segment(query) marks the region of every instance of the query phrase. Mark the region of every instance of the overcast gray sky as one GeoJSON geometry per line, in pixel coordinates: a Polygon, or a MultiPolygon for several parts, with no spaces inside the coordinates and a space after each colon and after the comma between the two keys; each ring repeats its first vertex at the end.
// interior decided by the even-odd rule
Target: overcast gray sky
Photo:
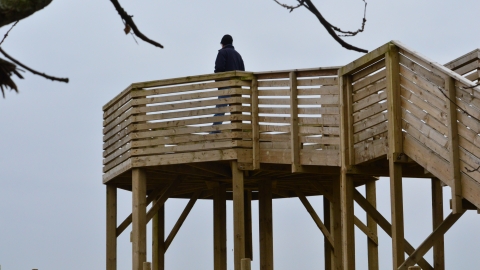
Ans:
{"type": "MultiPolygon", "coordinates": [[[[131,36],[123,34],[123,25],[109,0],[55,0],[49,7],[18,23],[2,46],[10,54],[31,67],[56,76],[68,76],[72,82],[66,84],[49,81],[27,73],[24,80],[16,80],[21,94],[7,91],[5,99],[0,99],[0,263],[2,270],[32,269],[49,270],[103,269],[105,264],[105,188],[102,184],[102,106],[132,82],[211,73],[221,37],[227,33],[233,35],[235,48],[242,54],[247,71],[259,71],[344,65],[363,55],[342,48],[332,39],[313,16],[303,8],[290,13],[270,0],[235,0],[167,1],[125,0],[121,2],[143,32],[166,47],[162,50],[140,41],[138,46],[131,36]]],[[[439,63],[445,63],[480,46],[478,27],[480,0],[401,0],[369,0],[368,5],[366,31],[357,37],[346,39],[354,45],[372,50],[395,38],[439,63]]],[[[293,198],[274,201],[275,269],[323,269],[323,237],[299,201],[293,198]]],[[[211,200],[197,203],[166,255],[167,269],[213,269],[211,200]]],[[[446,261],[448,269],[478,269],[480,244],[480,215],[470,211],[446,234],[446,261]]],[[[431,231],[430,180],[404,179],[406,238],[417,247],[431,231]]],[[[315,0],[318,7],[331,22],[345,29],[359,28],[363,13],[363,2],[359,0],[315,0]]],[[[128,232],[119,237],[118,270],[131,269],[131,253],[128,232]]],[[[388,178],[378,181],[378,209],[390,220],[388,178]]],[[[380,236],[381,269],[391,269],[391,240],[381,231],[380,236]]],[[[167,229],[172,227],[187,201],[171,200],[166,203],[167,229]]],[[[357,269],[366,269],[366,237],[357,231],[357,269]]],[[[119,222],[131,212],[131,193],[119,192],[119,222]]],[[[231,230],[228,239],[229,262],[233,258],[231,230]]],[[[313,205],[321,213],[321,198],[310,198],[313,205]]],[[[258,269],[258,244],[255,248],[253,269],[258,269]]],[[[445,204],[448,208],[449,188],[445,188],[445,204]]],[[[258,227],[254,226],[254,241],[258,242],[258,227]]],[[[258,218],[254,202],[254,225],[258,218]]],[[[2,37],[9,27],[2,27],[0,31],[2,37]]],[[[356,215],[364,217],[360,209],[356,209],[356,215]]]]}

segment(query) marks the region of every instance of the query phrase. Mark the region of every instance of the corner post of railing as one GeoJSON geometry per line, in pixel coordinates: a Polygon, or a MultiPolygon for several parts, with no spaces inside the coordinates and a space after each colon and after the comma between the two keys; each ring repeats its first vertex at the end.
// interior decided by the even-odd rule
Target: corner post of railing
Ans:
{"type": "Polygon", "coordinates": [[[289,74],[290,88],[290,134],[291,159],[292,172],[301,172],[302,168],[300,160],[300,145],[299,136],[298,101],[298,94],[297,79],[297,75],[295,71],[291,71],[289,74]]]}
{"type": "Polygon", "coordinates": [[[257,78],[253,74],[251,84],[251,114],[252,136],[253,170],[256,170],[260,168],[260,156],[259,135],[259,105],[258,107],[259,102],[258,83],[257,78]]]}
{"type": "Polygon", "coordinates": [[[396,269],[404,262],[404,228],[402,188],[402,164],[398,162],[403,158],[402,115],[401,107],[400,82],[399,49],[394,43],[389,43],[385,56],[386,65],[387,95],[388,135],[388,151],[390,182],[390,187],[392,222],[392,240],[393,268],[396,269]]]}
{"type": "MultiPolygon", "coordinates": [[[[339,188],[340,198],[342,236],[341,247],[335,245],[334,249],[335,257],[341,261],[335,265],[343,265],[343,269],[355,269],[355,246],[354,223],[354,214],[353,193],[354,189],[353,182],[353,176],[348,173],[354,163],[353,148],[353,119],[352,115],[353,111],[352,82],[352,77],[350,73],[345,73],[342,67],[338,72],[340,92],[340,122],[341,171],[339,188]]],[[[339,242],[335,241],[336,245],[339,242]]]]}
{"type": "Polygon", "coordinates": [[[452,180],[453,185],[451,186],[452,198],[452,212],[455,214],[463,212],[462,200],[463,198],[462,194],[461,175],[460,169],[459,148],[459,139],[457,117],[456,92],[456,88],[455,79],[450,76],[445,76],[445,89],[447,93],[449,99],[446,103],[447,107],[448,141],[450,148],[449,154],[450,168],[450,177],[452,180]]]}

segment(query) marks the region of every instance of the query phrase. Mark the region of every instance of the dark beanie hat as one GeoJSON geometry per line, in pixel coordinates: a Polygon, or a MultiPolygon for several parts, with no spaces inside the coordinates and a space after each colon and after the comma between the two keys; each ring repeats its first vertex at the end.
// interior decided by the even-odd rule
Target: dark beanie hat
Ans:
{"type": "Polygon", "coordinates": [[[232,36],[231,36],[227,34],[228,35],[224,35],[222,38],[220,43],[223,45],[233,44],[233,40],[232,36]]]}

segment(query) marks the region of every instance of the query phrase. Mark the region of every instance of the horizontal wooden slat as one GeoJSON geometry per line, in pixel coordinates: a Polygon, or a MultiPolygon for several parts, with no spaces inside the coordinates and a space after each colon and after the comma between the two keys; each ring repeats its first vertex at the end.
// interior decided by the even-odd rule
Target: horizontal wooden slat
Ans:
{"type": "Polygon", "coordinates": [[[338,85],[338,79],[335,75],[335,77],[324,77],[312,79],[302,79],[297,77],[297,86],[308,86],[327,85],[338,85]]]}
{"type": "Polygon", "coordinates": [[[407,110],[413,115],[421,121],[426,124],[430,127],[434,129],[441,134],[445,135],[445,137],[448,133],[448,129],[444,122],[441,122],[434,117],[430,114],[421,109],[414,104],[413,104],[402,98],[401,102],[402,108],[403,109],[407,110]]]}
{"type": "Polygon", "coordinates": [[[380,102],[381,101],[386,99],[387,98],[387,94],[386,91],[384,91],[378,94],[373,94],[353,104],[353,110],[354,112],[358,112],[360,110],[380,102]]]}
{"type": "Polygon", "coordinates": [[[358,122],[355,122],[353,128],[353,132],[355,133],[359,132],[376,125],[382,122],[387,121],[388,116],[387,113],[379,113],[381,114],[377,114],[371,117],[358,122]]]}
{"type": "Polygon", "coordinates": [[[187,145],[170,146],[160,147],[138,148],[131,150],[131,156],[155,155],[168,153],[169,154],[182,152],[186,152],[205,151],[209,150],[225,148],[246,147],[252,148],[252,141],[249,142],[237,140],[233,140],[229,141],[211,142],[198,143],[187,145]]]}
{"type": "Polygon", "coordinates": [[[131,161],[130,159],[120,164],[109,170],[105,171],[102,177],[102,181],[104,184],[125,172],[131,169],[131,161]]]}
{"type": "Polygon", "coordinates": [[[411,136],[421,143],[431,151],[435,152],[438,155],[447,160],[449,159],[449,152],[445,146],[439,144],[435,141],[429,138],[422,133],[418,130],[411,124],[404,121],[402,121],[402,128],[411,136]]]}
{"type": "Polygon", "coordinates": [[[434,141],[438,144],[444,147],[448,147],[448,141],[447,137],[446,137],[428,125],[422,122],[417,118],[411,114],[402,109],[402,119],[407,122],[414,127],[421,132],[428,138],[434,141]]]}
{"type": "Polygon", "coordinates": [[[285,78],[289,78],[289,73],[293,71],[297,73],[297,77],[307,77],[328,76],[337,75],[339,67],[320,67],[318,68],[300,69],[286,70],[274,71],[270,71],[256,72],[254,73],[258,80],[268,79],[285,78]]]}
{"type": "Polygon", "coordinates": [[[441,86],[443,89],[445,85],[445,80],[440,76],[423,67],[407,58],[403,55],[400,55],[399,58],[400,64],[403,65],[402,68],[407,68],[411,71],[414,72],[418,75],[438,86],[441,86]]]}
{"type": "MultiPolygon", "coordinates": [[[[298,108],[298,112],[299,114],[310,115],[320,114],[337,115],[339,114],[339,107],[321,107],[319,108],[298,108]]],[[[259,113],[262,114],[290,114],[290,108],[286,108],[264,107],[260,107],[259,109],[259,113]]]]}
{"type": "Polygon", "coordinates": [[[195,152],[164,155],[151,156],[135,157],[131,158],[132,162],[132,167],[141,167],[162,165],[191,163],[212,161],[227,160],[233,160],[237,159],[237,149],[226,149],[224,150],[216,150],[195,152]]]}
{"type": "MultiPolygon", "coordinates": [[[[314,165],[335,166],[339,166],[339,150],[300,150],[300,163],[303,165],[314,165]]],[[[260,149],[260,161],[263,163],[291,164],[291,150],[289,149],[284,150],[280,149],[260,149]]]]}
{"type": "Polygon", "coordinates": [[[417,85],[405,78],[405,77],[401,76],[400,79],[401,86],[409,91],[414,93],[419,98],[437,108],[442,112],[446,114],[447,108],[446,101],[445,99],[431,93],[421,88],[417,85]]]}
{"type": "Polygon", "coordinates": [[[480,58],[480,49],[475,49],[475,50],[459,57],[445,64],[444,66],[452,70],[458,69],[460,67],[471,62],[472,61],[480,58]]]}
{"type": "Polygon", "coordinates": [[[175,129],[160,130],[152,131],[147,131],[137,132],[133,135],[135,139],[154,137],[165,136],[173,136],[185,134],[216,131],[218,130],[243,129],[251,129],[251,124],[233,123],[230,124],[214,125],[209,126],[193,127],[182,127],[175,129]]]}
{"type": "Polygon", "coordinates": [[[380,47],[359,58],[343,67],[339,69],[339,75],[343,75],[350,74],[354,73],[379,60],[383,58],[384,58],[385,54],[388,50],[390,43],[386,43],[380,47]]]}
{"type": "Polygon", "coordinates": [[[472,62],[454,70],[457,73],[461,75],[463,75],[479,68],[480,66],[480,59],[477,59],[472,62]]]}
{"type": "MultiPolygon", "coordinates": [[[[301,124],[308,125],[334,125],[338,126],[339,124],[340,118],[339,120],[339,115],[324,115],[321,117],[299,117],[297,121],[301,124]]],[[[274,117],[260,116],[259,119],[260,122],[279,123],[283,123],[287,124],[290,123],[290,117],[274,117]]]]}
{"type": "Polygon", "coordinates": [[[376,83],[368,86],[354,93],[353,98],[353,102],[356,102],[371,95],[379,92],[380,91],[385,90],[386,86],[386,79],[382,79],[376,83]]]}
{"type": "Polygon", "coordinates": [[[106,117],[104,117],[103,125],[105,126],[106,125],[119,117],[124,115],[124,113],[132,107],[132,100],[129,100],[124,106],[118,109],[112,114],[106,117]]]}
{"type": "Polygon", "coordinates": [[[412,103],[416,106],[427,112],[432,116],[442,123],[442,124],[447,125],[447,114],[436,107],[432,106],[432,105],[403,87],[401,87],[401,95],[404,100],[405,103],[412,103]]]}
{"type": "Polygon", "coordinates": [[[370,74],[376,72],[381,69],[384,68],[385,68],[385,59],[381,59],[381,60],[361,70],[357,72],[352,75],[352,81],[355,82],[360,79],[361,79],[370,74]]]}
{"type": "Polygon", "coordinates": [[[465,114],[458,112],[457,115],[457,120],[461,123],[466,126],[473,131],[478,134],[480,134],[480,122],[470,117],[469,117],[465,114]]]}
{"type": "Polygon", "coordinates": [[[356,123],[363,120],[368,117],[370,117],[376,114],[383,112],[387,110],[387,102],[382,102],[384,103],[377,103],[371,106],[364,110],[357,112],[353,114],[354,123],[356,123]]]}
{"type": "Polygon", "coordinates": [[[183,93],[176,95],[163,95],[154,97],[144,98],[137,98],[132,101],[132,104],[136,106],[141,105],[161,103],[197,99],[209,98],[221,96],[238,95],[250,95],[250,89],[236,88],[229,88],[227,89],[216,89],[208,91],[204,91],[200,92],[199,91],[188,93],[183,93]]]}
{"type": "Polygon", "coordinates": [[[212,106],[224,104],[230,104],[239,103],[250,104],[251,102],[250,98],[236,97],[230,97],[226,98],[222,98],[205,100],[192,101],[188,101],[180,103],[160,104],[162,105],[147,106],[137,107],[132,110],[132,114],[167,111],[176,110],[199,108],[208,106],[212,106]]]}
{"type": "Polygon", "coordinates": [[[354,134],[354,142],[355,144],[359,142],[361,142],[368,139],[383,133],[387,131],[388,127],[387,122],[383,122],[370,128],[354,134]]]}
{"type": "Polygon", "coordinates": [[[388,150],[388,139],[385,137],[383,137],[378,139],[365,141],[355,144],[354,149],[355,160],[355,164],[359,164],[365,162],[373,160],[386,155],[388,150]]]}
{"type": "Polygon", "coordinates": [[[376,82],[386,77],[386,72],[387,71],[383,70],[370,76],[366,77],[362,80],[358,81],[354,84],[353,85],[353,91],[355,92],[361,89],[362,88],[367,87],[367,86],[376,82]]]}
{"type": "Polygon", "coordinates": [[[213,134],[197,135],[191,134],[184,136],[157,137],[153,138],[149,138],[141,140],[135,140],[131,142],[133,148],[142,147],[148,147],[169,144],[176,144],[197,142],[206,141],[222,140],[231,139],[240,139],[251,138],[251,134],[247,132],[227,132],[223,133],[217,133],[213,134]]]}
{"type": "MultiPolygon", "coordinates": [[[[301,105],[338,105],[339,103],[339,95],[322,95],[321,97],[311,98],[299,98],[297,99],[298,103],[296,104],[301,105]]],[[[259,104],[262,105],[289,105],[290,103],[290,99],[288,98],[260,98],[259,100],[259,104]]]]}
{"type": "MultiPolygon", "coordinates": [[[[298,94],[299,96],[308,95],[338,95],[339,93],[339,89],[337,85],[333,85],[335,86],[324,86],[313,88],[304,88],[298,89],[298,94]]],[[[260,90],[259,91],[259,96],[278,96],[289,97],[290,94],[289,89],[262,89],[260,90]]]]}

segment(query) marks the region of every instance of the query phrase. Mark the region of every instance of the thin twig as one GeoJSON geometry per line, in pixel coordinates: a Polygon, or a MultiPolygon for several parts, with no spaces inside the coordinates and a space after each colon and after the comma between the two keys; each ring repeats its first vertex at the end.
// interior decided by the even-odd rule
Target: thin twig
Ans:
{"type": "Polygon", "coordinates": [[[441,87],[437,87],[445,98],[446,98],[452,103],[464,114],[474,119],[478,122],[480,122],[480,119],[472,115],[465,110],[461,107],[453,100],[448,97],[444,92],[444,91],[441,87]]]}
{"type": "Polygon", "coordinates": [[[3,38],[1,42],[0,41],[0,45],[4,42],[7,37],[9,33],[16,25],[19,21],[16,21],[6,33],[3,38]]]}
{"type": "Polygon", "coordinates": [[[121,18],[123,19],[125,24],[130,26],[133,31],[137,37],[138,37],[144,41],[153,45],[157,47],[164,48],[164,46],[157,42],[152,40],[147,37],[142,33],[140,31],[135,24],[132,18],[133,16],[129,15],[121,6],[118,1],[119,0],[110,0],[114,6],[121,18]]]}
{"type": "Polygon", "coordinates": [[[9,55],[1,48],[0,49],[0,53],[1,53],[7,58],[16,64],[20,66],[34,74],[37,75],[41,76],[47,79],[49,79],[53,81],[58,81],[68,83],[70,79],[66,78],[60,78],[48,75],[44,73],[39,72],[32,69],[21,63],[17,60],[13,58],[9,55]]]}
{"type": "Polygon", "coordinates": [[[303,6],[309,10],[313,14],[314,14],[330,35],[343,47],[349,50],[352,50],[364,53],[368,53],[368,50],[362,49],[352,45],[344,41],[340,37],[336,32],[347,34],[341,36],[354,36],[359,33],[364,31],[366,20],[366,10],[367,4],[366,0],[361,0],[365,2],[364,17],[362,21],[362,26],[358,30],[353,32],[351,31],[344,31],[328,22],[318,10],[313,3],[309,0],[297,0],[299,4],[296,6],[292,6],[281,3],[277,0],[273,0],[278,4],[283,7],[287,9],[291,12],[298,7],[303,6]]]}
{"type": "Polygon", "coordinates": [[[480,86],[480,82],[476,84],[476,85],[468,87],[462,87],[460,88],[465,90],[468,89],[472,89],[477,87],[480,86]]]}
{"type": "Polygon", "coordinates": [[[468,171],[467,172],[471,173],[477,171],[479,171],[480,170],[480,166],[476,168],[477,169],[470,170],[466,167],[464,168],[468,171]]]}

